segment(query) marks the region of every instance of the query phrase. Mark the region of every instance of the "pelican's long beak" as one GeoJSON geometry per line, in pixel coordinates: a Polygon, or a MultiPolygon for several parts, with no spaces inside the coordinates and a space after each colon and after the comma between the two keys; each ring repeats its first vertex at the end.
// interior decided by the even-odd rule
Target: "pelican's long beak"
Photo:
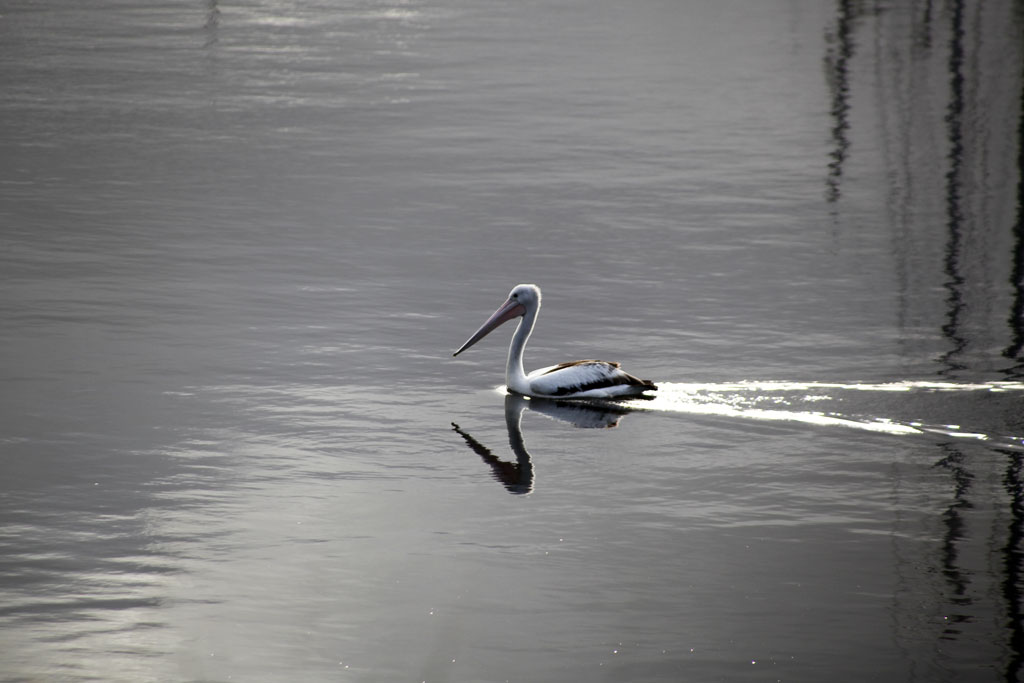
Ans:
{"type": "Polygon", "coordinates": [[[525,307],[520,303],[510,298],[503,303],[491,316],[452,356],[456,356],[470,347],[496,328],[502,324],[516,317],[524,315],[526,311],[525,307]]]}

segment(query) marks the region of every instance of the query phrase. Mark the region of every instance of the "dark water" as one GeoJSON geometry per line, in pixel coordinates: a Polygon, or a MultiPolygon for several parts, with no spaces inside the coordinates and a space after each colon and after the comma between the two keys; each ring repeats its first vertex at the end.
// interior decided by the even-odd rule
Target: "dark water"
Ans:
{"type": "Polygon", "coordinates": [[[1024,253],[1022,157],[1024,17],[1017,2],[606,2],[77,2],[12,0],[0,10],[0,680],[205,681],[342,681],[1017,680],[1023,677],[1024,253]],[[542,285],[545,306],[527,355],[528,369],[575,358],[606,357],[663,386],[656,401],[572,406],[506,398],[501,392],[507,329],[454,360],[450,355],[519,281],[542,285]]]}

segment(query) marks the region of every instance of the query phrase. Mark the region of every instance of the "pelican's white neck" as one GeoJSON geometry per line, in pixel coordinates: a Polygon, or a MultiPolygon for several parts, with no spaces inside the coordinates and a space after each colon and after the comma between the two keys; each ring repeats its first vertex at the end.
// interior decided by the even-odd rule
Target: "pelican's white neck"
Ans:
{"type": "Polygon", "coordinates": [[[529,388],[523,363],[524,350],[535,324],[539,307],[539,303],[535,306],[529,306],[519,322],[510,344],[506,370],[506,384],[508,388],[522,394],[529,394],[529,388]]]}

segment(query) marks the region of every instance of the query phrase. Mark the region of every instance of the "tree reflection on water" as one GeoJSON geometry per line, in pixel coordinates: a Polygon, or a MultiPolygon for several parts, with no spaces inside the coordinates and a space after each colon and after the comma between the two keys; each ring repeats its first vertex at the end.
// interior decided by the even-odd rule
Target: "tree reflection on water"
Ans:
{"type": "MultiPolygon", "coordinates": [[[[1024,376],[1024,43],[1024,19],[1017,2],[967,4],[962,1],[878,4],[837,0],[832,25],[826,29],[824,66],[830,95],[831,145],[825,178],[826,196],[838,225],[843,226],[844,200],[850,165],[871,163],[871,150],[858,148],[857,141],[876,134],[881,143],[879,170],[888,185],[888,227],[895,247],[900,295],[900,322],[908,339],[915,338],[915,325],[939,330],[946,348],[934,357],[938,376],[961,381],[996,375],[1015,380],[1024,376]]],[[[934,573],[943,579],[937,601],[945,606],[945,625],[937,638],[957,641],[980,619],[972,597],[987,589],[963,555],[968,545],[979,543],[978,532],[966,528],[983,522],[985,488],[974,485],[979,464],[952,443],[943,443],[936,466],[949,473],[950,497],[942,515],[934,573]]],[[[1001,576],[991,578],[1001,589],[1006,659],[1001,668],[1006,680],[1018,680],[1024,659],[1021,593],[1024,529],[1024,491],[1021,452],[996,449],[1008,459],[1001,481],[1005,500],[993,503],[996,520],[1008,511],[1001,538],[985,539],[1001,576]]]]}

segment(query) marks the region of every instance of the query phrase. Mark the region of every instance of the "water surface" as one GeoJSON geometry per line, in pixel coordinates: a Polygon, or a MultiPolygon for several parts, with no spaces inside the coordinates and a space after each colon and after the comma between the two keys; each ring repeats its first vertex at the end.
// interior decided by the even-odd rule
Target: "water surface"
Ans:
{"type": "Polygon", "coordinates": [[[1017,680],[1024,655],[1021,597],[1024,251],[1020,155],[1022,22],[1012,3],[684,3],[250,2],[74,3],[9,1],[0,16],[0,314],[0,680],[674,681],[679,680],[1017,680]],[[576,358],[605,357],[663,386],[654,401],[569,406],[502,395],[506,328],[454,360],[449,356],[519,281],[544,288],[544,308],[526,356],[529,369],[576,358]]]}

